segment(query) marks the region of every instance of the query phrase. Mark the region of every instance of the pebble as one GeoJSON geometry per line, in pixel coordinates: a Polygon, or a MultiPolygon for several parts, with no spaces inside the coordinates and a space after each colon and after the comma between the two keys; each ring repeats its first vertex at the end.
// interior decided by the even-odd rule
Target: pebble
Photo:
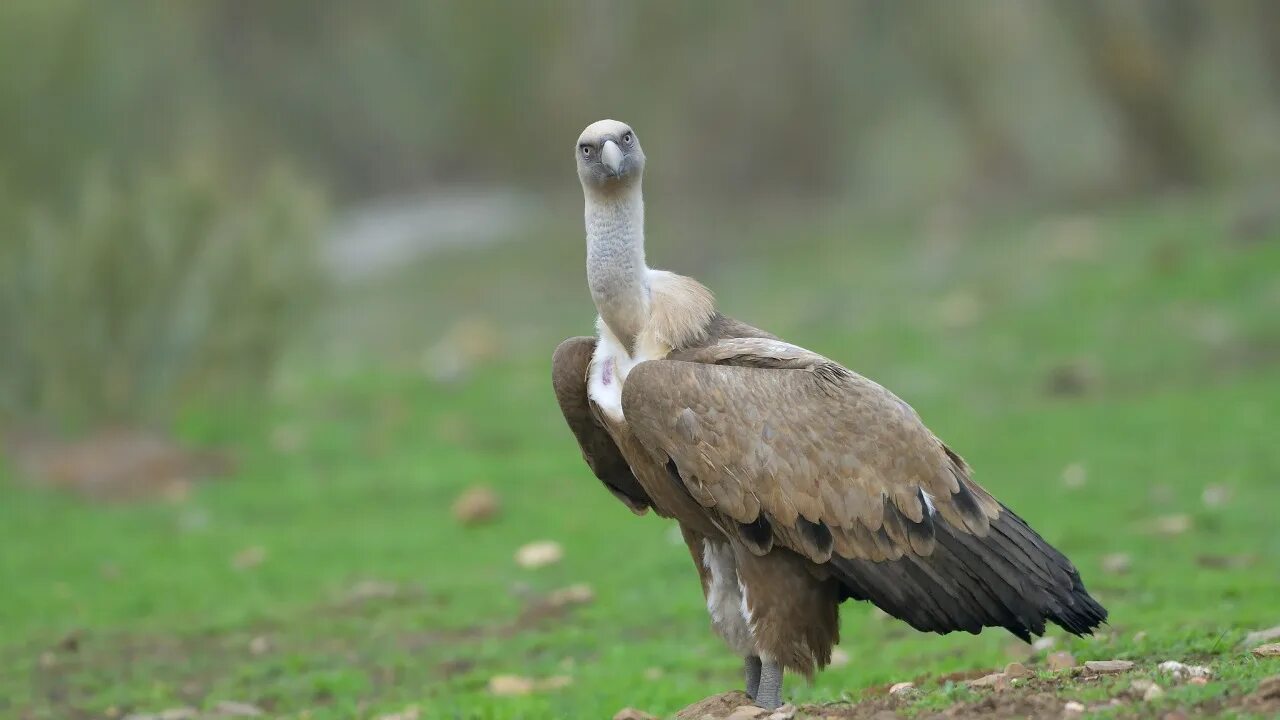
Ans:
{"type": "Polygon", "coordinates": [[[979,688],[984,687],[992,687],[998,689],[1003,689],[1008,687],[1008,678],[1002,673],[993,673],[968,682],[969,687],[979,688]]]}
{"type": "Polygon", "coordinates": [[[1280,657],[1280,643],[1267,643],[1253,648],[1250,652],[1256,657],[1262,658],[1265,657],[1280,657]]]}
{"type": "Polygon", "coordinates": [[[1030,678],[1034,676],[1034,673],[1021,663],[1014,662],[1008,664],[1005,668],[1003,674],[1010,678],[1030,678]]]}
{"type": "Polygon", "coordinates": [[[1071,653],[1064,651],[1061,651],[1050,654],[1046,659],[1046,665],[1051,670],[1057,671],[1069,669],[1076,665],[1076,660],[1071,653]]]}
{"type": "Polygon", "coordinates": [[[1097,674],[1108,674],[1125,672],[1132,669],[1134,665],[1134,662],[1123,660],[1103,660],[1101,661],[1087,661],[1084,666],[1087,671],[1097,674]]]}
{"type": "Polygon", "coordinates": [[[1033,650],[1038,652],[1051,649],[1056,645],[1057,641],[1055,637],[1049,636],[1038,638],[1032,643],[1033,650]]]}
{"type": "Polygon", "coordinates": [[[1212,672],[1210,668],[1204,666],[1186,665],[1177,661],[1171,660],[1160,663],[1157,668],[1160,671],[1171,675],[1175,681],[1200,678],[1207,678],[1211,676],[1212,672]]]}
{"type": "Polygon", "coordinates": [[[501,507],[499,498],[496,492],[487,487],[477,486],[464,491],[455,501],[452,507],[453,516],[461,524],[469,526],[481,524],[493,520],[499,513],[501,507]]]}
{"type": "Polygon", "coordinates": [[[1129,572],[1132,567],[1132,557],[1127,553],[1113,553],[1103,557],[1101,561],[1102,568],[1106,573],[1116,575],[1125,574],[1129,572]]]}
{"type": "Polygon", "coordinates": [[[517,564],[526,569],[534,569],[557,563],[563,558],[563,549],[559,543],[552,541],[539,541],[527,544],[518,549],[515,558],[517,564]]]}
{"type": "Polygon", "coordinates": [[[511,675],[499,675],[491,678],[488,683],[488,690],[491,694],[501,696],[524,695],[534,691],[534,682],[530,678],[511,675]]]}

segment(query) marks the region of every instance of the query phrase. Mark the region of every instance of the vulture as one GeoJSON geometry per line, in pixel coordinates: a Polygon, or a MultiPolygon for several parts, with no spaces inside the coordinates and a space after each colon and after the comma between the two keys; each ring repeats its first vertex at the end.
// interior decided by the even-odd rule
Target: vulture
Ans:
{"type": "Polygon", "coordinates": [[[920,631],[978,633],[985,627],[1003,627],[1024,641],[1044,633],[1047,620],[1078,636],[1088,634],[1106,620],[1107,612],[1087,591],[1074,564],[973,480],[967,463],[928,429],[913,408],[880,385],[827,358],[718,313],[711,291],[691,278],[648,267],[645,256],[642,184],[645,156],[635,131],[621,121],[601,120],[586,127],[573,147],[585,204],[587,284],[598,314],[596,336],[566,339],[554,352],[552,381],[559,406],[589,468],[608,490],[636,514],[653,513],[677,521],[696,567],[713,629],[744,662],[746,691],[761,708],[780,706],[785,669],[810,677],[829,663],[838,635],[838,606],[846,599],[868,601],[920,631]]]}

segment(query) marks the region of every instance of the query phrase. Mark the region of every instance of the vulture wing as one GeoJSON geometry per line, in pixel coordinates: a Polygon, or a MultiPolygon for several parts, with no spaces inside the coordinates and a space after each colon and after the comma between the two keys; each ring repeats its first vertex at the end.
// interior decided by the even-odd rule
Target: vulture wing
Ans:
{"type": "Polygon", "coordinates": [[[609,434],[596,417],[590,406],[587,389],[587,372],[597,339],[590,337],[575,337],[563,341],[554,353],[552,379],[556,396],[563,414],[580,447],[584,459],[593,472],[614,495],[638,515],[642,515],[651,507],[652,502],[634,476],[629,466],[609,434]]]}
{"type": "Polygon", "coordinates": [[[781,545],[827,567],[843,583],[847,596],[871,601],[921,630],[978,632],[983,626],[1004,626],[1023,638],[1043,632],[1046,617],[1074,633],[1086,633],[1105,619],[1106,611],[1087,594],[1072,564],[970,478],[966,464],[925,427],[913,409],[886,389],[817,354],[777,340],[736,337],[635,366],[624,385],[623,407],[629,426],[644,445],[671,458],[668,467],[725,530],[758,555],[781,545]]]}

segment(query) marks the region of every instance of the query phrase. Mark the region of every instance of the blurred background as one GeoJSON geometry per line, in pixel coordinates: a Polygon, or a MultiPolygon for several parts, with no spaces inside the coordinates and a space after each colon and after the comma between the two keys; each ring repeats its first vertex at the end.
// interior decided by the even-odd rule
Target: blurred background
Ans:
{"type": "MultiPolygon", "coordinates": [[[[307,604],[314,593],[372,573],[410,582],[446,529],[409,529],[478,482],[516,517],[557,491],[611,514],[557,417],[544,373],[556,342],[589,331],[593,315],[582,272],[581,199],[570,155],[582,126],[607,116],[633,124],[647,152],[650,264],[698,276],[718,291],[724,311],[813,347],[879,379],[983,452],[982,432],[963,419],[1080,403],[1130,402],[1162,449],[1202,430],[1164,428],[1145,398],[1215,382],[1232,399],[1187,400],[1187,413],[1272,395],[1280,361],[1280,4],[1269,0],[978,3],[908,2],[257,2],[238,0],[204,3],[11,0],[0,4],[0,434],[3,438],[1,585],[14,587],[0,614],[37,644],[75,627],[128,628],[209,613],[229,623],[307,604]],[[229,611],[203,590],[214,585],[239,588],[229,611]],[[311,544],[335,525],[343,548],[311,544]]],[[[1263,410],[1251,409],[1232,436],[1251,465],[1227,479],[1227,494],[1276,469],[1249,439],[1263,410]]],[[[1053,455],[1042,469],[1054,486],[1078,487],[1093,467],[1081,457],[1053,455]]],[[[506,563],[519,531],[499,531],[470,566],[506,563]]],[[[1072,436],[1085,448],[1116,429],[1096,426],[1072,436]]],[[[1202,486],[1224,480],[1200,475],[1187,493],[1199,513],[1202,486]]],[[[1009,449],[990,445],[994,486],[1009,449]]],[[[1275,569],[1275,540],[1249,551],[1275,569]]],[[[437,587],[502,587],[436,576],[437,587]]],[[[596,526],[544,526],[591,539],[596,526]]],[[[1077,527],[1083,552],[1105,554],[1077,527]]],[[[107,702],[86,690],[61,701],[107,702]]],[[[1125,472],[1150,472],[1127,454],[1125,472]]]]}
{"type": "MultiPolygon", "coordinates": [[[[334,281],[374,285],[405,264],[444,246],[544,240],[546,221],[563,225],[565,245],[576,236],[575,185],[566,149],[584,124],[607,115],[635,124],[652,156],[648,190],[660,203],[663,238],[697,222],[662,260],[673,267],[701,254],[728,218],[856,208],[860,214],[934,215],[940,224],[977,209],[1094,207],[1158,193],[1257,188],[1271,211],[1280,146],[1280,12],[1268,1],[1048,2],[978,7],[922,2],[688,4],[684,3],[316,3],[10,2],[2,9],[0,179],[4,244],[0,400],[11,421],[32,418],[57,424],[161,420],[192,392],[261,386],[300,331],[332,308],[334,281]]],[[[428,343],[441,328],[416,325],[409,317],[347,318],[356,323],[392,324],[403,345],[428,343]]],[[[378,347],[350,343],[373,361],[378,347]]]]}

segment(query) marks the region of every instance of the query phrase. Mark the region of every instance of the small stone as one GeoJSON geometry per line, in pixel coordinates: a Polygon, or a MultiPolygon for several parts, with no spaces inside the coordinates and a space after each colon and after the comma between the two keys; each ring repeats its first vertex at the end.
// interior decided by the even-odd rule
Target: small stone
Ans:
{"type": "Polygon", "coordinates": [[[473,526],[488,522],[497,517],[501,507],[499,497],[491,488],[478,486],[464,491],[455,501],[452,507],[452,514],[459,523],[466,526],[473,526]]]}
{"type": "Polygon", "coordinates": [[[1207,678],[1211,676],[1212,672],[1210,668],[1204,666],[1186,665],[1177,661],[1171,660],[1160,663],[1156,668],[1161,672],[1169,674],[1176,681],[1198,678],[1207,678]]]}
{"type": "Polygon", "coordinates": [[[265,636],[254,636],[249,643],[249,650],[252,655],[259,656],[263,655],[270,651],[271,647],[269,639],[265,636]]]}
{"type": "Polygon", "coordinates": [[[660,680],[664,675],[663,669],[658,667],[649,667],[644,671],[643,675],[646,680],[653,681],[660,680]]]}
{"type": "Polygon", "coordinates": [[[1127,553],[1113,553],[1104,556],[1101,561],[1102,568],[1106,573],[1114,575],[1119,575],[1128,573],[1132,566],[1132,557],[1127,553]]]}
{"type": "Polygon", "coordinates": [[[726,720],[754,720],[758,718],[763,718],[770,714],[769,710],[753,705],[744,705],[736,708],[727,716],[726,720]]]}
{"type": "Polygon", "coordinates": [[[1232,491],[1230,487],[1222,484],[1212,484],[1205,487],[1202,493],[1202,501],[1206,507],[1213,508],[1221,507],[1229,502],[1232,496],[1232,491]]]}
{"type": "Polygon", "coordinates": [[[1004,689],[1008,687],[1008,678],[1002,673],[992,673],[968,682],[968,686],[974,688],[991,687],[997,689],[1004,689]]]}
{"type": "Polygon", "coordinates": [[[1087,671],[1097,674],[1109,674],[1125,672],[1130,670],[1134,667],[1134,662],[1123,660],[1103,660],[1101,661],[1087,661],[1084,666],[1087,671]]]}
{"type": "Polygon", "coordinates": [[[912,682],[900,682],[891,686],[888,693],[892,696],[909,696],[918,692],[914,683],[912,682]]]}
{"type": "Polygon", "coordinates": [[[552,541],[539,541],[527,544],[518,549],[515,558],[517,564],[526,569],[534,569],[557,563],[563,558],[563,549],[559,543],[552,541]]]}
{"type": "Polygon", "coordinates": [[[1034,673],[1021,663],[1014,662],[1008,664],[1003,671],[1005,675],[1012,679],[1013,678],[1025,679],[1033,677],[1034,673]]]}
{"type": "Polygon", "coordinates": [[[1267,629],[1255,631],[1248,633],[1242,642],[1244,646],[1249,647],[1279,639],[1280,639],[1280,626],[1276,626],[1267,629]]]}
{"type": "Polygon", "coordinates": [[[1157,518],[1153,524],[1153,528],[1157,533],[1170,536],[1183,534],[1192,528],[1192,519],[1189,515],[1183,514],[1174,514],[1157,518]]]}
{"type": "Polygon", "coordinates": [[[1087,472],[1084,465],[1078,462],[1070,464],[1063,469],[1061,476],[1063,485],[1071,489],[1077,489],[1084,486],[1087,480],[1087,472]]]}
{"type": "Polygon", "coordinates": [[[1133,637],[1133,643],[1142,643],[1147,638],[1148,634],[1146,631],[1140,631],[1135,633],[1133,637]]]}
{"type": "Polygon", "coordinates": [[[1032,643],[1032,649],[1037,652],[1040,652],[1051,649],[1056,646],[1057,640],[1055,637],[1049,636],[1038,638],[1032,643]]]}
{"type": "Polygon", "coordinates": [[[1267,657],[1280,657],[1280,643],[1267,643],[1253,648],[1250,652],[1256,657],[1262,658],[1267,657]]]}
{"type": "Polygon", "coordinates": [[[837,647],[832,649],[829,666],[833,668],[838,668],[848,666],[851,660],[849,653],[841,648],[837,647]]]}
{"type": "Polygon", "coordinates": [[[1143,701],[1150,702],[1158,699],[1164,696],[1164,690],[1159,685],[1153,684],[1143,692],[1143,701]]]}
{"type": "Polygon", "coordinates": [[[1057,671],[1069,669],[1076,665],[1076,660],[1070,652],[1064,651],[1061,651],[1050,654],[1046,659],[1046,665],[1050,670],[1057,671]]]}
{"type": "Polygon", "coordinates": [[[534,681],[526,677],[511,675],[499,675],[491,678],[488,683],[488,690],[492,695],[502,696],[525,695],[531,693],[534,688],[534,681]]]}
{"type": "Polygon", "coordinates": [[[1070,701],[1064,704],[1063,711],[1064,716],[1073,717],[1083,715],[1086,709],[1084,705],[1076,701],[1070,701]]]}
{"type": "Polygon", "coordinates": [[[626,707],[619,711],[614,715],[612,720],[658,720],[657,716],[651,714],[632,707],[626,707]]]}

